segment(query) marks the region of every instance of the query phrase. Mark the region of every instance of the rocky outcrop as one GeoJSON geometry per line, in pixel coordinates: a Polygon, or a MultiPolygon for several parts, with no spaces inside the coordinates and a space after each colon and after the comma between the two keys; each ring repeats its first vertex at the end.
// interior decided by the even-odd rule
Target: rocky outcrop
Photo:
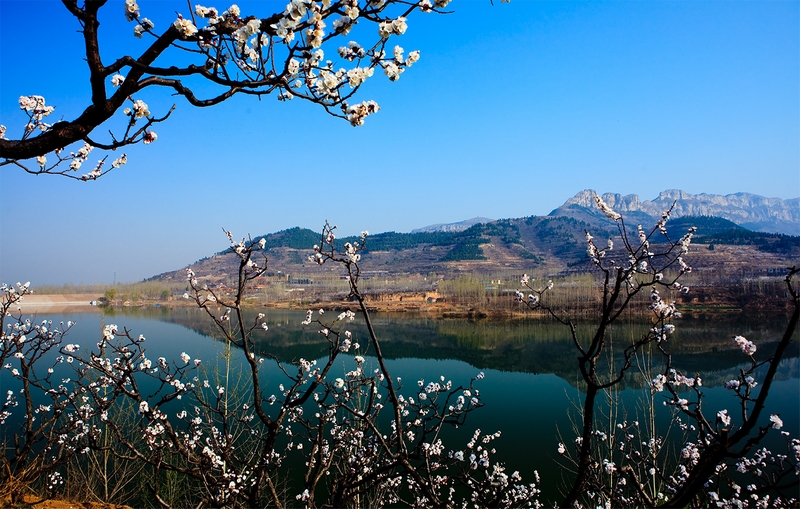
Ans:
{"type": "Polygon", "coordinates": [[[494,221],[493,219],[482,217],[476,217],[474,218],[454,223],[450,223],[446,224],[442,223],[431,225],[413,230],[409,233],[438,232],[456,232],[465,230],[474,225],[480,223],[489,223],[494,221]]]}
{"type": "MultiPolygon", "coordinates": [[[[673,206],[672,217],[693,216],[711,216],[722,217],[751,230],[794,235],[800,235],[800,198],[785,200],[778,198],[769,198],[749,193],[737,193],[723,196],[703,193],[695,195],[679,190],[667,190],[660,193],[656,199],[641,201],[637,194],[623,195],[616,193],[606,193],[601,196],[604,201],[616,211],[624,214],[633,212],[644,213],[654,218],[660,217],[663,212],[673,206]]],[[[560,215],[562,211],[576,205],[587,208],[594,208],[594,190],[584,190],[567,200],[563,206],[553,211],[550,215],[560,215]]]]}

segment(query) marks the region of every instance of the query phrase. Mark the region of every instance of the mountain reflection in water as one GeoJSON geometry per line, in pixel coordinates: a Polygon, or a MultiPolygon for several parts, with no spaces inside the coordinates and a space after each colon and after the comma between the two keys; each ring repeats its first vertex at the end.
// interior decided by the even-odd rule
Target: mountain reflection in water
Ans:
{"type": "MultiPolygon", "coordinates": [[[[371,316],[385,356],[390,359],[412,358],[460,360],[480,369],[539,374],[553,374],[573,384],[577,371],[577,352],[565,326],[548,319],[490,320],[436,319],[398,314],[376,314],[371,316]]],[[[702,374],[706,386],[719,386],[736,374],[745,359],[731,337],[742,334],[758,345],[759,350],[765,355],[771,351],[783,333],[787,318],[783,316],[751,317],[741,313],[705,313],[685,316],[675,322],[677,329],[669,340],[674,366],[688,374],[702,374]]],[[[303,326],[305,312],[288,310],[267,310],[264,320],[270,326],[268,331],[256,330],[256,340],[259,350],[286,361],[327,356],[328,344],[315,325],[303,326]]],[[[146,309],[124,311],[136,315],[179,324],[212,338],[220,337],[208,317],[201,310],[181,308],[173,310],[146,309]]],[[[650,325],[642,320],[626,322],[621,320],[611,331],[612,339],[618,342],[620,353],[629,340],[645,333],[650,325]]],[[[800,343],[794,341],[785,356],[778,379],[799,378],[798,359],[800,352],[800,343]]],[[[356,318],[354,322],[337,325],[352,331],[355,339],[363,347],[368,345],[368,335],[362,319],[356,318]]],[[[584,321],[577,324],[578,338],[587,342],[593,332],[592,323],[584,321]]],[[[247,323],[255,323],[257,310],[245,313],[247,323]]],[[[641,380],[627,380],[635,386],[641,386],[641,380]]]]}

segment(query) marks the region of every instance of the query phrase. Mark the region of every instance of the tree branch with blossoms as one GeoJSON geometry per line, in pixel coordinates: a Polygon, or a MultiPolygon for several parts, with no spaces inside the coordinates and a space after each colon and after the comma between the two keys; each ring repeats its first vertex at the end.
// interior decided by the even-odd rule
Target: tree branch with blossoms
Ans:
{"type": "MultiPolygon", "coordinates": [[[[345,243],[341,252],[335,246],[335,227],[326,222],[321,235],[320,244],[315,246],[310,260],[322,265],[327,262],[343,265],[350,288],[348,298],[356,300],[367,327],[370,343],[379,366],[369,386],[384,389],[392,411],[391,434],[382,433],[377,424],[377,416],[356,408],[350,408],[351,415],[365,424],[372,433],[384,458],[371,473],[361,476],[358,485],[382,484],[386,503],[393,504],[401,502],[410,506],[430,505],[440,507],[459,507],[468,502],[483,507],[500,507],[539,506],[536,484],[524,484],[519,473],[506,474],[503,466],[492,461],[495,450],[487,445],[500,436],[476,430],[466,449],[447,451],[440,437],[443,427],[449,425],[464,425],[468,414],[482,406],[475,381],[483,378],[483,373],[472,379],[467,387],[454,385],[443,377],[433,382],[418,381],[417,397],[401,395],[401,378],[392,378],[364,298],[359,289],[361,252],[366,248],[368,232],[362,232],[360,242],[345,243]],[[469,497],[459,501],[455,489],[456,485],[466,489],[469,497]],[[404,480],[406,487],[411,493],[404,496],[399,480],[404,480]]],[[[380,410],[384,405],[370,401],[368,407],[380,410]]]]}
{"type": "MultiPolygon", "coordinates": [[[[379,68],[392,82],[420,59],[419,51],[406,52],[398,45],[388,49],[389,40],[405,33],[409,17],[416,11],[442,13],[450,0],[369,0],[361,4],[356,0],[290,0],[284,11],[264,16],[243,13],[235,4],[224,11],[196,4],[161,32],[141,12],[136,0],[125,0],[124,15],[134,25],[133,36],[150,39],[150,45],[138,55],[121,55],[106,63],[101,56],[99,11],[107,5],[105,0],[86,1],[80,6],[76,0],[62,0],[63,5],[74,17],[80,28],[88,67],[91,102],[76,118],[51,124],[45,121],[55,110],[43,97],[35,95],[21,97],[18,104],[28,118],[22,132],[16,139],[7,137],[8,129],[0,125],[0,166],[14,166],[33,174],[52,174],[83,180],[93,180],[106,174],[100,162],[91,172],[81,175],[76,173],[85,159],[78,152],[66,158],[61,155],[71,144],[82,143],[86,153],[92,149],[113,150],[139,143],[149,144],[158,138],[152,126],[166,120],[174,107],[161,116],[153,115],[140,95],[151,89],[166,89],[196,107],[214,106],[240,94],[260,97],[273,94],[282,102],[296,97],[319,105],[328,113],[357,127],[380,108],[375,101],[352,101],[365,81],[379,68]],[[324,51],[349,34],[358,23],[376,27],[367,45],[351,41],[334,49],[346,66],[337,68],[324,51]],[[125,129],[116,135],[111,129],[105,142],[93,134],[97,128],[110,122],[122,109],[127,118],[125,129]],[[55,153],[54,162],[46,161],[49,153],[55,153]]],[[[111,168],[117,168],[126,162],[125,155],[114,160],[111,168]]],[[[366,36],[366,29],[359,29],[359,37],[366,36]]]]}
{"type": "MultiPolygon", "coordinates": [[[[774,352],[760,362],[755,357],[757,346],[742,336],[734,336],[734,341],[749,360],[749,368],[740,370],[739,377],[728,382],[725,387],[733,391],[740,403],[740,424],[736,427],[732,426],[732,419],[725,410],[717,413],[714,426],[701,414],[698,397],[694,413],[683,410],[698,423],[697,457],[692,457],[686,474],[675,487],[675,495],[669,499],[668,507],[683,507],[695,500],[699,492],[718,501],[726,496],[723,492],[709,490],[706,483],[709,478],[722,472],[719,467],[727,459],[732,458],[739,461],[738,469],[747,471],[747,455],[757,446],[770,430],[781,430],[783,423],[778,414],[770,414],[768,425],[761,424],[760,420],[780,363],[787,349],[794,339],[800,317],[800,293],[797,289],[795,279],[800,270],[796,267],[790,267],[785,281],[793,309],[785,330],[774,352]],[[757,395],[753,395],[753,390],[759,383],[755,378],[757,367],[768,366],[760,382],[760,389],[757,395]]],[[[760,454],[770,458],[774,465],[777,461],[781,466],[769,482],[760,475],[755,476],[761,486],[757,492],[764,493],[777,486],[780,480],[786,478],[800,461],[800,442],[795,438],[790,440],[790,454],[795,455],[795,463],[786,462],[786,457],[776,456],[763,448],[760,454]]],[[[795,487],[795,493],[781,502],[790,505],[797,503],[796,488],[800,484],[795,477],[794,482],[781,488],[795,487]]],[[[736,500],[742,493],[735,489],[736,484],[731,481],[732,492],[728,496],[736,500]]],[[[668,380],[666,386],[674,393],[675,383],[668,380]]]]}
{"type": "MultiPolygon", "coordinates": [[[[542,310],[570,328],[583,381],[586,385],[575,455],[562,443],[557,451],[574,466],[575,476],[562,504],[566,506],[587,503],[621,506],[653,506],[682,507],[712,503],[737,503],[740,497],[762,495],[759,500],[769,500],[768,490],[776,488],[783,481],[782,489],[795,484],[785,482],[792,465],[785,459],[794,454],[800,462],[800,447],[793,449],[796,439],[789,440],[790,455],[774,455],[763,449],[758,454],[769,459],[775,466],[768,481],[763,477],[745,494],[725,473],[725,460],[739,460],[739,471],[755,470],[746,458],[769,430],[783,426],[779,416],[772,414],[768,425],[760,424],[759,417],[762,412],[779,363],[792,340],[800,311],[798,294],[792,282],[799,269],[789,268],[786,283],[795,309],[786,330],[774,353],[765,360],[756,361],[757,346],[740,335],[733,339],[749,360],[749,365],[726,385],[739,399],[741,424],[733,429],[731,416],[726,409],[709,418],[704,414],[701,376],[687,376],[674,367],[668,344],[676,328],[672,320],[680,316],[674,301],[666,301],[661,294],[671,291],[686,293],[690,290],[680,279],[692,269],[682,258],[687,254],[695,228],[691,229],[679,239],[671,239],[666,226],[672,210],[667,210],[652,229],[646,230],[640,225],[630,234],[621,216],[596,195],[597,208],[617,224],[618,240],[623,246],[622,253],[615,255],[613,238],[601,249],[590,233],[586,232],[587,256],[600,273],[602,299],[593,335],[586,345],[576,336],[574,323],[546,304],[546,295],[553,282],[537,289],[526,275],[520,282],[529,293],[517,292],[516,300],[531,309],[542,310]],[[626,376],[639,352],[650,346],[664,359],[664,370],[648,383],[654,393],[667,392],[664,404],[673,409],[673,420],[687,437],[677,463],[659,463],[666,441],[654,428],[644,432],[638,421],[618,423],[616,429],[602,430],[596,417],[599,392],[619,386],[626,376]],[[619,364],[611,354],[614,344],[609,334],[613,323],[634,303],[634,298],[648,288],[650,297],[648,307],[654,317],[648,331],[624,345],[619,364]],[[756,369],[767,368],[756,396],[756,369]],[[714,492],[707,481],[717,477],[724,485],[714,492]],[[609,363],[607,376],[600,377],[600,359],[609,363]],[[618,442],[618,451],[610,446],[618,442]],[[726,485],[730,493],[721,492],[726,485]]],[[[794,497],[773,500],[778,506],[793,504],[794,497]]]]}
{"type": "Polygon", "coordinates": [[[48,320],[37,323],[23,317],[19,305],[26,295],[31,294],[28,283],[15,285],[0,285],[0,363],[4,372],[4,399],[0,405],[0,425],[4,428],[3,445],[4,454],[0,460],[0,499],[9,501],[13,505],[26,503],[25,497],[34,493],[31,486],[38,481],[44,480],[49,493],[65,481],[58,469],[72,457],[83,452],[82,444],[97,432],[86,423],[86,409],[72,388],[63,366],[73,364],[76,345],[62,346],[64,335],[72,328],[73,322],[54,324],[48,320]]]}
{"type": "MultiPolygon", "coordinates": [[[[167,471],[181,476],[195,487],[188,503],[232,507],[285,506],[285,493],[279,488],[283,462],[298,455],[306,461],[301,492],[293,499],[305,507],[344,506],[372,497],[380,504],[406,502],[412,505],[462,506],[454,487],[465,487],[468,498],[488,507],[537,505],[538,489],[493,461],[494,449],[488,445],[500,436],[477,431],[462,450],[446,449],[440,435],[444,426],[463,425],[467,415],[482,405],[476,381],[484,377],[480,374],[461,387],[441,377],[436,381],[418,380],[412,395],[401,395],[402,380],[391,378],[369,317],[370,344],[362,347],[346,326],[356,315],[348,310],[333,316],[309,311],[305,325],[316,325],[329,344],[328,357],[321,361],[301,359],[287,364],[268,354],[285,377],[278,394],[266,395],[260,373],[265,359],[256,347],[255,332],[269,330],[262,313],[247,323],[241,307],[247,286],[266,271],[265,241],[237,240],[225,230],[232,251],[239,259],[238,282],[231,297],[205,285],[189,270],[187,274],[195,302],[210,315],[224,342],[241,352],[246,371],[245,386],[204,375],[201,361],[184,352],[176,360],[148,358],[145,338],[112,324],[105,326],[98,346],[83,354],[74,344],[62,348],[62,353],[74,356],[76,401],[81,401],[81,427],[104,432],[78,435],[82,449],[111,453],[122,460],[149,465],[151,498],[164,507],[172,505],[158,478],[167,471]],[[334,365],[352,351],[355,367],[338,378],[333,373],[334,365]],[[394,417],[389,430],[379,417],[387,399],[394,417]],[[373,352],[380,367],[371,372],[363,354],[373,352]],[[135,410],[132,427],[123,416],[132,403],[135,410]]],[[[323,250],[317,249],[315,260],[345,264],[352,281],[352,295],[363,304],[357,284],[360,271],[358,263],[366,234],[358,246],[346,245],[343,254],[335,250],[333,228],[326,225],[323,250]]]]}
{"type": "Polygon", "coordinates": [[[692,229],[678,241],[671,241],[665,227],[672,209],[667,210],[654,228],[647,233],[640,225],[636,228],[638,245],[630,239],[623,217],[611,209],[599,196],[595,196],[596,205],[607,217],[615,222],[623,247],[619,257],[615,256],[613,239],[609,239],[604,247],[598,247],[590,233],[586,231],[587,257],[600,272],[602,298],[598,313],[599,317],[591,340],[585,345],[578,340],[574,323],[560,312],[543,303],[546,292],[554,286],[552,282],[536,290],[526,274],[520,282],[529,292],[527,299],[521,291],[517,291],[516,300],[531,309],[541,309],[570,328],[571,337],[579,353],[578,364],[583,381],[586,385],[586,395],[582,407],[582,420],[578,454],[576,461],[576,478],[563,504],[571,507],[585,491],[594,465],[598,464],[592,454],[597,438],[595,416],[598,397],[602,391],[618,385],[631,367],[635,354],[645,346],[665,337],[666,331],[675,330],[668,322],[678,315],[673,304],[662,301],[657,288],[684,288],[679,281],[679,277],[692,269],[681,258],[687,252],[693,233],[692,229]],[[623,364],[604,380],[597,368],[602,356],[607,355],[610,347],[609,331],[612,325],[630,305],[634,298],[647,288],[651,289],[650,309],[654,312],[655,324],[647,333],[629,343],[623,350],[623,364]],[[663,241],[658,250],[652,245],[658,234],[663,241]],[[668,271],[677,267],[677,274],[669,278],[668,271]]]}

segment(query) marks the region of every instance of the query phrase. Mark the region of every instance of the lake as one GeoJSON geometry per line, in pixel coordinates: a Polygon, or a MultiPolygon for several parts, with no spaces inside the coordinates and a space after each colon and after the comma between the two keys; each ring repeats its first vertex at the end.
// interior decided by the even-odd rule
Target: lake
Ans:
{"type": "MultiPolygon", "coordinates": [[[[577,415],[573,408],[582,398],[575,350],[564,326],[549,320],[491,320],[441,319],[375,313],[372,318],[392,375],[404,379],[402,395],[416,396],[418,380],[435,381],[442,377],[464,386],[481,371],[486,377],[476,382],[485,406],[471,414],[462,429],[452,429],[444,437],[446,449],[462,449],[477,427],[488,433],[502,430],[502,435],[495,443],[500,461],[506,462],[507,472],[520,471],[524,480],[532,482],[534,469],[541,475],[542,502],[558,501],[563,484],[558,442],[571,443],[575,435],[571,422],[577,415]]],[[[735,400],[722,384],[735,377],[746,359],[730,338],[740,333],[756,343],[763,355],[783,333],[784,317],[751,317],[740,313],[690,314],[676,322],[677,330],[669,341],[673,354],[673,364],[688,376],[701,373],[705,390],[704,406],[708,416],[723,408],[734,409],[735,400]]],[[[178,359],[182,352],[203,360],[204,370],[222,369],[223,345],[210,320],[202,311],[190,308],[171,309],[150,307],[38,315],[35,320],[51,319],[55,323],[70,320],[77,322],[64,342],[81,344],[86,351],[98,341],[103,325],[114,323],[148,339],[144,343],[150,358],[178,359]]],[[[256,339],[260,353],[269,353],[285,362],[326,357],[328,346],[314,325],[303,326],[304,311],[265,310],[269,331],[257,330],[256,339]]],[[[783,361],[768,404],[768,413],[780,413],[786,429],[796,436],[800,433],[800,382],[797,340],[783,361]]],[[[616,396],[615,412],[621,418],[636,419],[642,395],[650,394],[641,377],[630,377],[616,396]]],[[[648,324],[632,319],[612,330],[614,339],[623,343],[647,330],[648,324]]],[[[285,381],[280,372],[266,362],[264,381],[267,394],[278,393],[278,385],[285,381]]],[[[359,317],[349,326],[355,341],[368,346],[367,331],[359,317]]],[[[657,422],[665,425],[669,418],[669,409],[658,404],[657,422]]],[[[580,336],[587,337],[592,331],[590,323],[579,324],[580,336]]],[[[368,349],[365,354],[367,369],[378,367],[368,349]]],[[[12,383],[3,369],[3,390],[12,383]]],[[[255,320],[256,311],[249,311],[246,320],[255,320]]],[[[242,362],[241,356],[233,355],[233,363],[242,362]]],[[[768,438],[779,439],[776,432],[768,438]]],[[[351,369],[343,362],[342,370],[351,369]]]]}

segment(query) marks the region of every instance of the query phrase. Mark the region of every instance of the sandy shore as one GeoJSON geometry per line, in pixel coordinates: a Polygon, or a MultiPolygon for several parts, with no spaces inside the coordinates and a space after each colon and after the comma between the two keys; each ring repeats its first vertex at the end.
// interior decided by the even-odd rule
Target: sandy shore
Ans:
{"type": "Polygon", "coordinates": [[[19,306],[24,313],[49,312],[88,310],[95,309],[90,303],[99,299],[103,294],[32,294],[24,297],[19,306]]]}

